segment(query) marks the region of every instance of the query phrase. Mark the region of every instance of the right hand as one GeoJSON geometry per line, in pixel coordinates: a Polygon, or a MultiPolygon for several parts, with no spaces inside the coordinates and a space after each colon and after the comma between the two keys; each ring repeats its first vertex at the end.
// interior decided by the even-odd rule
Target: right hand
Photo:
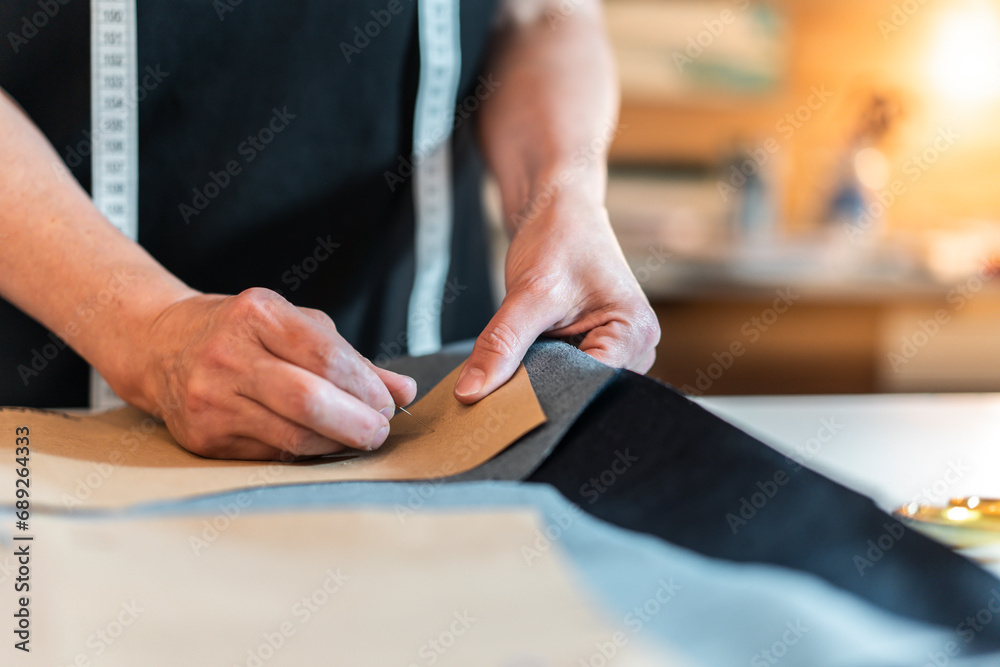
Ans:
{"type": "Polygon", "coordinates": [[[296,307],[271,290],[255,288],[233,296],[199,294],[173,303],[155,319],[145,351],[140,396],[128,396],[129,401],[163,419],[176,440],[189,451],[208,458],[287,460],[325,455],[351,448],[373,451],[385,441],[395,406],[407,406],[415,397],[416,385],[412,379],[375,367],[339,335],[331,318],[321,311],[296,307]]]}

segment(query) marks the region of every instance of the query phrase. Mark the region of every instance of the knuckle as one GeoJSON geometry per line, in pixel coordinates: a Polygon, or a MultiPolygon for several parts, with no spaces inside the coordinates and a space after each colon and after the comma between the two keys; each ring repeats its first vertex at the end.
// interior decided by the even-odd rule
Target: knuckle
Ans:
{"type": "Polygon", "coordinates": [[[307,425],[315,422],[318,415],[317,401],[315,400],[309,387],[304,382],[294,382],[287,388],[286,409],[288,418],[298,423],[307,425]]]}
{"type": "Polygon", "coordinates": [[[646,350],[656,347],[660,343],[661,331],[658,318],[650,306],[646,302],[636,304],[630,308],[631,312],[626,321],[639,348],[646,350]]]}
{"type": "Polygon", "coordinates": [[[378,376],[366,366],[361,357],[351,348],[334,345],[325,345],[315,348],[316,360],[323,370],[323,374],[341,388],[365,403],[377,409],[383,407],[391,401],[391,397],[378,376]]]}
{"type": "Polygon", "coordinates": [[[503,357],[509,357],[516,354],[522,344],[517,332],[510,326],[502,322],[495,325],[480,335],[478,341],[478,347],[488,353],[503,357]]]}
{"type": "Polygon", "coordinates": [[[345,356],[344,351],[337,346],[331,343],[322,343],[311,346],[311,351],[316,367],[320,369],[323,376],[330,378],[340,369],[347,366],[349,359],[345,356]]]}
{"type": "Polygon", "coordinates": [[[202,417],[213,409],[214,405],[214,393],[209,382],[205,381],[200,374],[196,374],[188,381],[183,400],[183,404],[184,410],[189,419],[202,417]]]}
{"type": "Polygon", "coordinates": [[[202,343],[198,358],[198,365],[209,371],[215,372],[232,367],[233,363],[233,351],[230,342],[221,336],[212,336],[202,343]]]}
{"type": "Polygon", "coordinates": [[[180,440],[184,447],[195,454],[204,455],[206,450],[207,442],[204,436],[199,434],[188,434],[180,440]]]}
{"type": "Polygon", "coordinates": [[[516,293],[531,298],[542,298],[550,294],[559,289],[563,281],[563,277],[555,272],[536,272],[525,273],[519,276],[516,293]]]}
{"type": "Polygon", "coordinates": [[[329,328],[334,332],[337,332],[336,324],[330,315],[324,311],[315,309],[301,309],[304,313],[323,326],[329,328]]]}
{"type": "Polygon", "coordinates": [[[195,430],[188,433],[184,442],[185,448],[194,453],[207,458],[219,458],[223,457],[225,448],[222,439],[215,435],[205,430],[195,430]]]}
{"type": "Polygon", "coordinates": [[[392,398],[384,384],[374,372],[364,368],[361,372],[354,373],[348,381],[350,386],[348,390],[365,403],[376,409],[380,409],[390,402],[392,402],[392,398]]]}
{"type": "Polygon", "coordinates": [[[281,297],[277,293],[265,288],[257,287],[253,287],[245,290],[234,297],[241,302],[262,305],[272,302],[281,297]]]}
{"type": "Polygon", "coordinates": [[[245,328],[248,333],[273,319],[275,310],[282,300],[281,296],[270,290],[262,288],[250,288],[233,297],[230,302],[229,314],[240,326],[245,328]]]}
{"type": "Polygon", "coordinates": [[[371,410],[366,410],[364,414],[360,415],[349,428],[346,429],[343,440],[344,444],[357,448],[364,447],[370,444],[375,436],[382,427],[384,420],[381,420],[381,416],[371,410]]]}
{"type": "Polygon", "coordinates": [[[659,343],[661,339],[662,333],[658,319],[653,311],[649,308],[645,308],[641,312],[639,323],[640,338],[644,348],[655,348],[659,343]]]}
{"type": "Polygon", "coordinates": [[[310,433],[306,430],[291,424],[287,424],[280,428],[275,438],[275,442],[270,444],[280,450],[295,456],[299,456],[309,454],[307,446],[310,439],[310,433]]]}

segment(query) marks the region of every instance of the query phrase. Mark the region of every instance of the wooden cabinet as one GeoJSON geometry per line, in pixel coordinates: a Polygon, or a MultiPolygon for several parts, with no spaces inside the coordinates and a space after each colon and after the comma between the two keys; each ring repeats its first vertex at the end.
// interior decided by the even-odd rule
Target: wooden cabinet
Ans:
{"type": "Polygon", "coordinates": [[[991,285],[967,302],[939,297],[874,299],[861,294],[833,299],[804,296],[784,313],[773,313],[773,299],[750,295],[727,297],[722,294],[653,300],[663,334],[652,376],[703,395],[830,394],[1000,391],[1000,291],[991,285]]]}

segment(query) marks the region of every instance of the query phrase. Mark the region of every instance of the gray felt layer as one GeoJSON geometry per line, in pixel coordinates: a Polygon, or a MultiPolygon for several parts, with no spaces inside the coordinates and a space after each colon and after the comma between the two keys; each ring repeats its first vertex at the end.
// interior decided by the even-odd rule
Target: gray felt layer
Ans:
{"type": "MultiPolygon", "coordinates": [[[[468,472],[448,478],[443,481],[524,480],[542,464],[582,412],[619,371],[601,364],[571,345],[558,341],[541,339],[530,348],[524,359],[524,364],[539,402],[547,418],[546,422],[486,463],[468,472]]],[[[448,345],[439,353],[422,357],[401,357],[389,362],[386,367],[396,372],[408,375],[418,382],[418,399],[469,356],[474,340],[448,345]]]]}

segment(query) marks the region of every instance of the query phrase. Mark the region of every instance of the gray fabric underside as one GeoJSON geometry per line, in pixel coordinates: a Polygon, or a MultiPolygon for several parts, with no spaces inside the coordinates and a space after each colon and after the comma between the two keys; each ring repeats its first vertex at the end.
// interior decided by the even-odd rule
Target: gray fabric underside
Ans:
{"type": "MultiPolygon", "coordinates": [[[[524,364],[539,402],[547,418],[547,422],[525,436],[488,462],[470,471],[442,480],[450,482],[490,480],[516,481],[525,479],[541,465],[583,411],[619,371],[601,364],[571,345],[558,341],[541,339],[530,348],[524,359],[524,364]]],[[[386,364],[387,368],[414,378],[418,386],[418,399],[469,356],[474,340],[448,345],[439,353],[422,357],[400,357],[386,364]]]]}

